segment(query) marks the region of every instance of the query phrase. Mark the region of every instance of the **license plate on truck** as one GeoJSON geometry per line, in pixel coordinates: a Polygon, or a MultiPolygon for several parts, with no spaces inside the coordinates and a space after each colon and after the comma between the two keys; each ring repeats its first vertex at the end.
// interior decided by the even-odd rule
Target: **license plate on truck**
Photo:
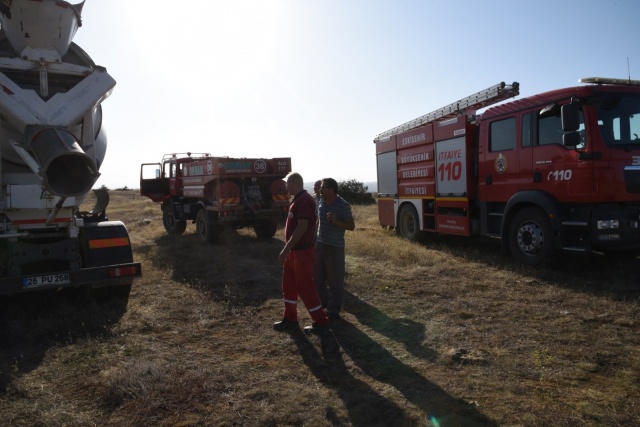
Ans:
{"type": "Polygon", "coordinates": [[[54,286],[60,284],[67,284],[71,283],[70,279],[70,275],[67,273],[61,273],[59,274],[43,275],[27,277],[23,279],[23,288],[30,288],[44,286],[54,286]]]}

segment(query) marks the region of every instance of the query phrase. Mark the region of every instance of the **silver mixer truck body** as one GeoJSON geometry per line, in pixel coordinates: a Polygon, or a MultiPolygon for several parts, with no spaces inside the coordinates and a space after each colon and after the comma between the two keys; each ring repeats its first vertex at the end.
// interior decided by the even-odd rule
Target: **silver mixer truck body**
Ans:
{"type": "Polygon", "coordinates": [[[103,66],[99,66],[71,39],[82,24],[81,15],[84,2],[77,4],[54,0],[0,0],[0,296],[54,289],[75,288],[85,290],[92,296],[128,297],[134,279],[141,275],[140,264],[134,262],[128,231],[122,221],[108,221],[105,213],[108,197],[108,192],[96,191],[97,203],[92,211],[82,212],[80,206],[100,175],[99,169],[106,153],[106,133],[102,126],[102,103],[111,93],[116,83],[103,66]]]}

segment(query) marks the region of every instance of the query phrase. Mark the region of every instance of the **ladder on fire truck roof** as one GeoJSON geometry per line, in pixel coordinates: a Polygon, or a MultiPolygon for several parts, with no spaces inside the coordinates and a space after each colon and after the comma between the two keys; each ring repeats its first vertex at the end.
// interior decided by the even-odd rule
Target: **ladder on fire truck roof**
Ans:
{"type": "Polygon", "coordinates": [[[467,108],[476,110],[519,95],[519,82],[513,82],[510,86],[502,82],[495,85],[420,117],[381,133],[375,137],[374,142],[387,139],[398,134],[418,127],[431,122],[448,118],[464,113],[467,108]]]}

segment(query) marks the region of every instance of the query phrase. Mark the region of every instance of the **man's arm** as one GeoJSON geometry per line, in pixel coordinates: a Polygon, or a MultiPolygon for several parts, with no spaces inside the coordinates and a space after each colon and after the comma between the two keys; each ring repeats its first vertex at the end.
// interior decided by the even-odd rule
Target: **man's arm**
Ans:
{"type": "Polygon", "coordinates": [[[305,218],[300,218],[294,231],[290,239],[286,242],[285,246],[279,255],[279,260],[282,265],[286,257],[291,250],[299,241],[304,235],[307,229],[309,220],[305,218]]]}
{"type": "Polygon", "coordinates": [[[351,231],[355,230],[355,223],[353,219],[348,220],[344,221],[339,221],[334,214],[330,213],[328,217],[329,221],[334,225],[339,228],[344,230],[351,231]]]}
{"type": "Polygon", "coordinates": [[[339,220],[337,215],[332,212],[328,214],[327,218],[331,224],[343,230],[350,231],[355,230],[355,223],[352,212],[350,206],[347,205],[343,210],[339,212],[340,217],[346,219],[343,221],[339,220]]]}

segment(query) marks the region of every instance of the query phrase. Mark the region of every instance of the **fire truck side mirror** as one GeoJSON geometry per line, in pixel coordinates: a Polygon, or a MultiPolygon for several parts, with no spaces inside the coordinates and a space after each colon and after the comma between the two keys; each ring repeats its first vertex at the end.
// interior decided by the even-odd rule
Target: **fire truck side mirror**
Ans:
{"type": "Polygon", "coordinates": [[[562,135],[562,141],[564,146],[567,147],[575,147],[581,144],[582,140],[581,136],[579,132],[570,132],[562,135]]]}
{"type": "Polygon", "coordinates": [[[580,126],[579,107],[577,103],[569,103],[571,104],[566,104],[561,107],[561,111],[562,129],[565,132],[574,132],[578,130],[580,126]]]}

